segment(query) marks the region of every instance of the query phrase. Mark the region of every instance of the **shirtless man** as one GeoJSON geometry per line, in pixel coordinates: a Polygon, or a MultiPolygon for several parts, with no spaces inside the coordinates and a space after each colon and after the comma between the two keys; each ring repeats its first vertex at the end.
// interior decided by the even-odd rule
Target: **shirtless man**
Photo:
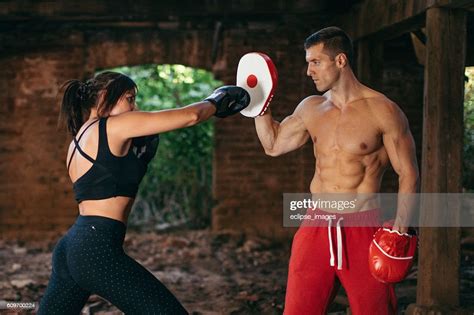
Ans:
{"type": "MultiPolygon", "coordinates": [[[[418,172],[414,141],[409,129],[407,118],[397,105],[382,94],[363,85],[356,78],[351,67],[353,60],[353,47],[350,39],[344,31],[335,27],[328,27],[313,34],[305,40],[307,74],[313,81],[318,91],[325,92],[322,96],[313,95],[302,100],[293,113],[280,123],[273,120],[270,110],[255,119],[257,134],[267,155],[276,156],[298,149],[310,139],[313,141],[316,161],[316,170],[310,186],[311,193],[346,193],[367,194],[379,192],[383,174],[390,162],[399,177],[399,195],[416,193],[418,183],[418,172]]],[[[290,262],[284,314],[325,314],[340,283],[346,289],[352,314],[394,314],[396,310],[396,299],[393,286],[378,281],[370,274],[368,266],[368,248],[379,223],[379,209],[375,209],[367,201],[337,221],[337,226],[331,226],[331,219],[325,226],[299,229],[294,237],[290,262]],[[363,220],[368,227],[349,227],[351,220],[363,220]]],[[[402,206],[400,199],[393,230],[406,232],[409,224],[411,208],[402,206]]]]}

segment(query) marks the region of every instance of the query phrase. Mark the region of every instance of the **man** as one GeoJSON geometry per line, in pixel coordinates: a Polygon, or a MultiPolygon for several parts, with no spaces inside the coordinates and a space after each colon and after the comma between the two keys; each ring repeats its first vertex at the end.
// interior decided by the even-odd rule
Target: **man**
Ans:
{"type": "MultiPolygon", "coordinates": [[[[311,193],[334,193],[371,194],[379,191],[383,174],[390,162],[399,177],[399,195],[415,193],[417,189],[418,173],[413,137],[410,132],[407,119],[398,106],[382,94],[363,85],[356,78],[352,70],[353,58],[353,47],[350,39],[344,31],[334,26],[321,30],[308,37],[305,42],[307,74],[313,81],[318,91],[325,92],[322,96],[313,95],[306,98],[298,105],[293,114],[287,117],[280,123],[273,120],[270,110],[255,119],[257,134],[267,155],[276,156],[292,151],[302,146],[309,138],[313,141],[316,164],[315,173],[310,186],[311,193]]],[[[339,283],[346,289],[352,314],[392,314],[396,312],[396,299],[393,286],[378,281],[370,274],[368,264],[368,248],[379,223],[379,209],[373,209],[373,201],[361,202],[342,219],[337,220],[337,226],[331,226],[332,220],[324,227],[300,228],[294,237],[290,262],[284,314],[324,314],[337,291],[339,283]],[[368,227],[353,227],[350,223],[363,220],[368,227]]],[[[407,232],[411,209],[400,201],[393,229],[402,233],[407,232]]]]}

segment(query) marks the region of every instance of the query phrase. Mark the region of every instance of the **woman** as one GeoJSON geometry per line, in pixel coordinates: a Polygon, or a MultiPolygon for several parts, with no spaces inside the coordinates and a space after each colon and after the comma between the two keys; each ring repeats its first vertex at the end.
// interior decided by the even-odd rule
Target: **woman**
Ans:
{"type": "Polygon", "coordinates": [[[113,72],[103,72],[84,83],[74,80],[66,82],[64,95],[61,107],[60,120],[66,121],[68,130],[74,138],[70,145],[66,162],[80,213],[75,223],[58,243],[53,252],[51,277],[46,291],[41,301],[38,314],[79,314],[91,294],[97,294],[110,302],[127,314],[187,314],[185,309],[165,286],[141,265],[124,253],[123,246],[127,220],[140,182],[146,171],[148,163],[155,154],[158,143],[158,134],[164,132],[195,125],[213,116],[224,117],[237,113],[249,104],[250,98],[246,91],[236,86],[221,87],[205,100],[177,109],[149,112],[138,111],[135,102],[137,86],[128,76],[113,72]],[[87,121],[83,121],[83,115],[88,115],[87,121]]]}

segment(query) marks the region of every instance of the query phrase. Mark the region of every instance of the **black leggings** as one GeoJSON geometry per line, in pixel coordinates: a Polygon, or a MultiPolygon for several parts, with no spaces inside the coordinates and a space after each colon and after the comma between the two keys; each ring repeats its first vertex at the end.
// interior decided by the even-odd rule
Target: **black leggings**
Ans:
{"type": "Polygon", "coordinates": [[[52,266],[52,272],[46,292],[41,301],[38,314],[80,314],[83,307],[91,294],[97,294],[113,304],[126,314],[189,314],[173,295],[157,278],[124,252],[123,245],[126,228],[122,222],[101,216],[79,216],[75,223],[58,243],[53,251],[52,266]]]}

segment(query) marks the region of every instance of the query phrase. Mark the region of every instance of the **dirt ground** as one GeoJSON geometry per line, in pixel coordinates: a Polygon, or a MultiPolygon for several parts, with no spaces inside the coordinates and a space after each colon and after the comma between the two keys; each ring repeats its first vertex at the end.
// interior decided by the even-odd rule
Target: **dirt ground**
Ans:
{"type": "MultiPolygon", "coordinates": [[[[141,233],[128,231],[125,243],[125,249],[128,254],[146,267],[169,288],[192,314],[282,314],[283,308],[290,243],[280,244],[257,238],[248,239],[240,235],[216,234],[206,230],[190,231],[186,229],[163,233],[141,233]]],[[[31,302],[38,302],[43,294],[46,287],[51,269],[51,254],[56,241],[44,240],[26,243],[0,241],[0,305],[6,301],[31,302]]],[[[468,254],[463,254],[462,267],[462,304],[474,306],[474,267],[472,263],[474,256],[470,250],[468,254]]],[[[396,286],[400,315],[408,304],[415,302],[416,290],[416,266],[407,279],[396,286]]],[[[123,314],[114,307],[94,294],[83,309],[83,314],[123,314]]],[[[330,308],[329,314],[336,315],[349,314],[347,300],[342,288],[330,308]]],[[[35,311],[17,311],[0,309],[0,314],[35,314],[35,311]]]]}

